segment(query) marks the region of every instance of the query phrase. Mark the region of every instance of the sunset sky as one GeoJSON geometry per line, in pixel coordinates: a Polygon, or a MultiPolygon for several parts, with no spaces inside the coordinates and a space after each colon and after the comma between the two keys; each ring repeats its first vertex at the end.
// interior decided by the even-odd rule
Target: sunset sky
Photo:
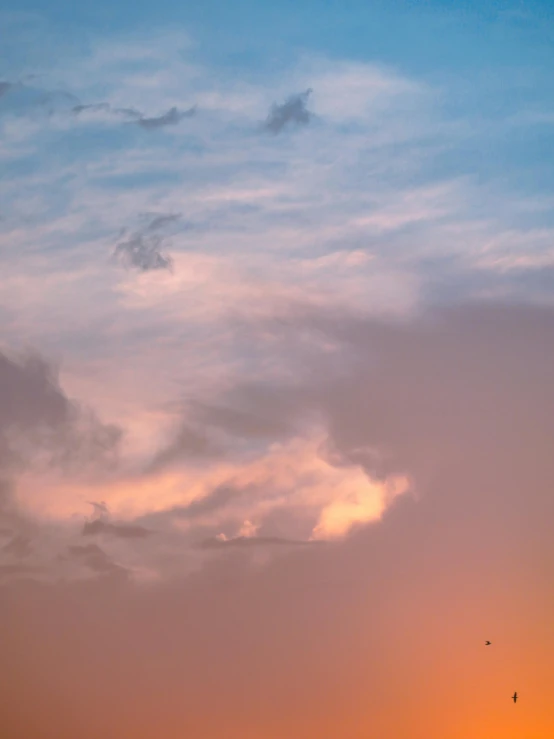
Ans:
{"type": "Polygon", "coordinates": [[[0,733],[1,739],[546,739],[554,734],[554,6],[550,0],[278,0],[95,1],[4,0],[0,8],[0,733]]]}

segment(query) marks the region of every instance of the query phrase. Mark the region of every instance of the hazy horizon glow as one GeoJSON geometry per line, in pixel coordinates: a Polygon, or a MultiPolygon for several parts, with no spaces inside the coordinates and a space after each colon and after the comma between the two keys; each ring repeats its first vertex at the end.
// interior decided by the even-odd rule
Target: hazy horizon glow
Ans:
{"type": "Polygon", "coordinates": [[[349,1],[323,8],[312,0],[240,3],[105,3],[75,8],[64,0],[26,0],[0,10],[4,55],[0,78],[0,592],[1,663],[0,735],[12,739],[213,739],[363,739],[542,739],[554,730],[550,691],[553,676],[554,488],[554,147],[554,14],[547,2],[479,3],[349,1]]]}

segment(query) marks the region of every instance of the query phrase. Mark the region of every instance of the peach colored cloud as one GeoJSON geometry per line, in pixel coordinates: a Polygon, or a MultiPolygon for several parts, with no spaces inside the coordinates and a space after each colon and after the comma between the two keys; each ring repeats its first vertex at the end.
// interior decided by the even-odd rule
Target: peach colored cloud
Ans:
{"type": "Polygon", "coordinates": [[[65,481],[55,474],[24,475],[19,478],[18,500],[23,510],[32,516],[61,521],[76,521],[90,512],[90,500],[103,500],[114,517],[131,520],[174,509],[183,509],[209,497],[213,491],[223,486],[246,492],[227,506],[190,519],[176,515],[173,523],[181,531],[192,531],[199,526],[209,526],[212,530],[224,525],[236,527],[233,535],[244,535],[245,520],[251,527],[258,528],[267,516],[282,509],[293,516],[295,511],[307,517],[306,535],[318,539],[343,537],[357,524],[377,520],[396,496],[409,488],[407,480],[399,477],[383,483],[372,481],[358,465],[336,467],[321,456],[321,448],[326,436],[319,431],[271,445],[260,455],[249,455],[243,459],[224,461],[213,460],[203,464],[189,462],[171,470],[143,477],[135,475],[126,479],[103,480],[101,484],[88,485],[77,480],[65,481]]]}

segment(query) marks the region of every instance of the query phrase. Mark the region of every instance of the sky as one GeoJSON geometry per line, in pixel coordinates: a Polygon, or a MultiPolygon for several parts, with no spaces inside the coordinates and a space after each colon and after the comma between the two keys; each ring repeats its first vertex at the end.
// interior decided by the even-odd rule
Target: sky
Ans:
{"type": "Polygon", "coordinates": [[[337,739],[541,739],[554,733],[554,594],[554,456],[554,5],[545,1],[278,0],[71,3],[65,0],[5,0],[0,7],[0,708],[0,735],[15,739],[337,739]]]}

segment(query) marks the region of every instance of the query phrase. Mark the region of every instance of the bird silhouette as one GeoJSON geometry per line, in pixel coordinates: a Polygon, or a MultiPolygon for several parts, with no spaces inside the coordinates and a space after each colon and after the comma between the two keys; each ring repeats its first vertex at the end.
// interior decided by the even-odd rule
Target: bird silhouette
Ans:
{"type": "Polygon", "coordinates": [[[487,640],[485,643],[486,646],[491,645],[491,642],[487,640]]]}
{"type": "Polygon", "coordinates": [[[517,692],[514,692],[513,696],[512,697],[512,698],[515,704],[517,702],[517,698],[518,698],[517,692]]]}

